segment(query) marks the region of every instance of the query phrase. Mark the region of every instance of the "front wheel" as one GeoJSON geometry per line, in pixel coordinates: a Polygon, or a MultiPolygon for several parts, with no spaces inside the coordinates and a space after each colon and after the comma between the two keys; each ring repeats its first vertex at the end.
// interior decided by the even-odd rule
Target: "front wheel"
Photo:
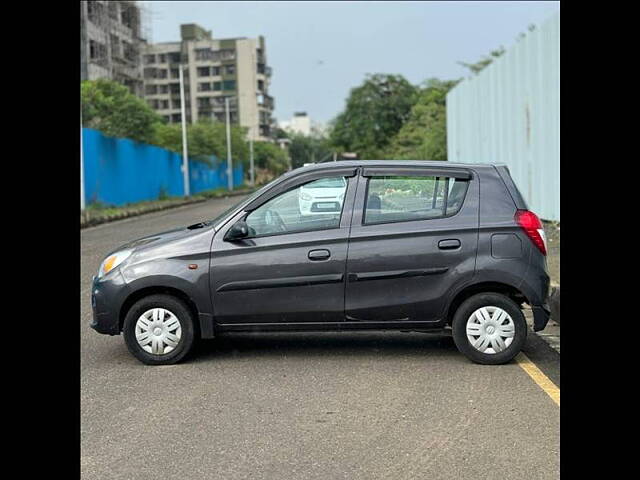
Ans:
{"type": "Polygon", "coordinates": [[[516,303],[506,296],[495,293],[481,293],[473,296],[463,302],[458,308],[454,315],[452,326],[453,339],[460,352],[476,363],[493,365],[506,363],[513,359],[520,351],[524,345],[527,334],[527,326],[524,315],[516,303]]]}
{"type": "Polygon", "coordinates": [[[177,363],[188,354],[194,344],[194,319],[190,309],[180,300],[170,295],[151,295],[138,301],[131,307],[126,316],[123,327],[123,333],[126,345],[131,353],[143,363],[150,365],[168,365],[177,363]]]}

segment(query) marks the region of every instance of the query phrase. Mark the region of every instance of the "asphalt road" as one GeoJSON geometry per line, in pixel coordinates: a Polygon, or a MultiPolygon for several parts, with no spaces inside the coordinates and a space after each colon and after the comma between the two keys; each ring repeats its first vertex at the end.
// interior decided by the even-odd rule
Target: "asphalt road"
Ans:
{"type": "MultiPolygon", "coordinates": [[[[502,366],[475,366],[458,353],[450,336],[413,333],[338,333],[238,334],[204,342],[187,363],[163,367],[145,367],[129,354],[121,337],[102,336],[90,329],[90,281],[105,253],[130,239],[211,218],[240,199],[234,196],[81,230],[81,470],[83,479],[430,479],[557,479],[559,475],[559,408],[516,362],[502,366]]],[[[559,355],[531,332],[524,352],[559,386],[559,355]]]]}

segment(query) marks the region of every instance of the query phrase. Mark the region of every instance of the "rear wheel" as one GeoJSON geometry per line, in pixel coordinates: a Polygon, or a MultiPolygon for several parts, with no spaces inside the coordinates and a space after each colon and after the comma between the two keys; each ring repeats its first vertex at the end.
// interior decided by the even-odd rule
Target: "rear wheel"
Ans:
{"type": "Polygon", "coordinates": [[[131,307],[125,318],[123,329],[125,342],[130,352],[140,361],[149,365],[164,365],[175,364],[184,358],[192,348],[194,341],[194,319],[190,310],[181,300],[169,295],[151,295],[140,300],[131,307]]]}
{"type": "Polygon", "coordinates": [[[463,302],[455,312],[452,324],[453,338],[458,349],[468,358],[476,363],[493,365],[506,363],[513,359],[520,351],[524,345],[527,334],[527,326],[523,313],[515,302],[506,296],[495,293],[482,293],[473,296],[463,302]]]}

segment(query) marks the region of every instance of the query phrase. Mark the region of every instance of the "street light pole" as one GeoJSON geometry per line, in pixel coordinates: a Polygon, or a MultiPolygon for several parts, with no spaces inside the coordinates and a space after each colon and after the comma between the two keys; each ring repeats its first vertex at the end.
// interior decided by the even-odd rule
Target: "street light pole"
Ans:
{"type": "Polygon", "coordinates": [[[189,178],[188,155],[186,121],[186,114],[184,88],[184,78],[182,65],[180,65],[179,70],[180,91],[181,103],[181,112],[182,134],[183,158],[183,163],[182,167],[183,173],[183,177],[184,195],[189,197],[190,193],[189,178]]]}
{"type": "Polygon", "coordinates": [[[225,97],[226,121],[227,152],[227,166],[228,184],[228,188],[231,192],[233,189],[233,179],[232,160],[231,149],[230,126],[229,101],[229,97],[225,97]]]}
{"type": "Polygon", "coordinates": [[[253,139],[251,136],[250,139],[250,183],[252,187],[255,186],[255,179],[254,160],[253,143],[253,139]]]}

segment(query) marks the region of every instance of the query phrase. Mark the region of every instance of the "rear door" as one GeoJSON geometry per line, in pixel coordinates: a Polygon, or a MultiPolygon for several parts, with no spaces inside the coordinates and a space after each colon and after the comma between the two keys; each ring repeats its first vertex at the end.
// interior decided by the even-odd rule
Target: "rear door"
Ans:
{"type": "Polygon", "coordinates": [[[383,322],[404,321],[437,323],[442,319],[450,290],[472,278],[475,269],[478,229],[478,202],[479,190],[477,176],[467,169],[432,168],[372,167],[363,169],[359,181],[354,209],[347,262],[347,278],[345,305],[347,321],[366,322],[383,322]]]}

